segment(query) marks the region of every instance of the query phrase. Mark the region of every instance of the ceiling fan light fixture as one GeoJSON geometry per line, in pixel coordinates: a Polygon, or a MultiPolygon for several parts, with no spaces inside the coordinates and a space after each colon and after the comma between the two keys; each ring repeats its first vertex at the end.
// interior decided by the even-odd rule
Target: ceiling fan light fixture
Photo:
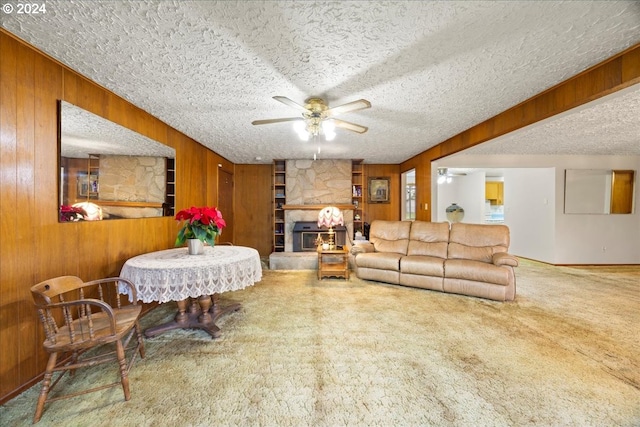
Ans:
{"type": "Polygon", "coordinates": [[[331,133],[335,131],[335,124],[333,121],[329,120],[326,120],[322,122],[322,128],[325,133],[331,133]]]}
{"type": "Polygon", "coordinates": [[[303,141],[308,141],[310,137],[309,133],[308,133],[305,131],[298,133],[299,138],[303,141]]]}
{"type": "Polygon", "coordinates": [[[447,176],[447,168],[438,168],[437,171],[438,176],[437,180],[437,184],[442,184],[446,182],[450,182],[450,178],[448,177],[447,176]]]}
{"type": "Polygon", "coordinates": [[[330,120],[326,120],[322,122],[322,130],[324,134],[327,141],[331,141],[334,140],[336,135],[335,130],[335,123],[330,120]]]}
{"type": "Polygon", "coordinates": [[[308,141],[309,139],[309,133],[307,132],[306,125],[304,121],[295,121],[293,125],[294,130],[298,135],[300,139],[304,141],[308,141]]]}
{"type": "Polygon", "coordinates": [[[323,135],[327,141],[331,141],[336,137],[335,128],[337,127],[361,134],[367,131],[367,127],[333,118],[333,116],[353,111],[370,108],[371,104],[369,101],[362,99],[331,108],[327,104],[322,98],[308,98],[305,102],[304,106],[297,103],[284,96],[273,96],[274,99],[298,110],[302,112],[302,119],[294,117],[251,121],[253,125],[260,125],[293,121],[294,123],[294,129],[302,140],[307,141],[313,136],[323,135]]]}

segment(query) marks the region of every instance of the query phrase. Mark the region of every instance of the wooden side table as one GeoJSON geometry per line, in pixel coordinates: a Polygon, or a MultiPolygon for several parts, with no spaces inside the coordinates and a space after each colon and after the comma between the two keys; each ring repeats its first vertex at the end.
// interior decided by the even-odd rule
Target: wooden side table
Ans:
{"type": "Polygon", "coordinates": [[[317,272],[319,281],[324,277],[334,276],[335,277],[343,277],[348,280],[349,278],[348,250],[344,249],[324,250],[320,245],[317,250],[318,256],[318,268],[317,272]]]}

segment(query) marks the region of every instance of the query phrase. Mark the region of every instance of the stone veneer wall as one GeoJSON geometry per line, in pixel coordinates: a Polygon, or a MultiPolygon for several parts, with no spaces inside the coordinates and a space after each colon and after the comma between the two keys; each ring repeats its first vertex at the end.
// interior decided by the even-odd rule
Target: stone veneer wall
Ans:
{"type": "MultiPolygon", "coordinates": [[[[99,200],[112,200],[134,202],[149,202],[164,203],[166,195],[166,159],[162,157],[111,156],[106,155],[100,156],[99,169],[99,200]]],[[[162,209],[103,206],[103,212],[123,217],[149,217],[162,216],[162,209]]]]}
{"type": "MultiPolygon", "coordinates": [[[[348,160],[286,160],[286,205],[321,205],[326,206],[340,204],[352,204],[352,162],[348,160]]],[[[292,231],[295,221],[317,221],[319,209],[310,210],[298,209],[285,210],[285,253],[293,250],[292,231]]],[[[343,210],[348,237],[353,234],[353,210],[343,210]]]]}

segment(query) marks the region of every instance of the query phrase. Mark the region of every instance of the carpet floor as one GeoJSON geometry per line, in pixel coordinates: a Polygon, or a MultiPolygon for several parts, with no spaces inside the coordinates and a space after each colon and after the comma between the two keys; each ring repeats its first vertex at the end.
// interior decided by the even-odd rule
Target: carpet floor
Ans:
{"type": "MultiPolygon", "coordinates": [[[[523,259],[517,270],[517,301],[506,303],[359,280],[317,279],[315,271],[263,271],[263,280],[252,287],[223,295],[221,300],[242,302],[242,309],[218,320],[223,336],[214,340],[201,330],[177,330],[146,340],[147,358],[138,359],[130,374],[132,399],[126,403],[119,387],[47,404],[40,426],[220,426],[231,425],[256,426],[640,426],[640,266],[603,267],[556,267],[523,259]]],[[[0,426],[23,426],[31,423],[40,383],[0,407],[0,426]]],[[[117,378],[116,368],[107,366],[78,372],[71,382],[59,383],[60,390],[117,378]]],[[[146,327],[172,319],[176,308],[174,302],[159,306],[141,320],[146,327]]]]}

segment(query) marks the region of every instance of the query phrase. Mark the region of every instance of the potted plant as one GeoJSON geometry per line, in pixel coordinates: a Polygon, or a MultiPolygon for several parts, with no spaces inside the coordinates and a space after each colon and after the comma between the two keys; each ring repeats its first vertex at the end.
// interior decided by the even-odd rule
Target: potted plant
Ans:
{"type": "Polygon", "coordinates": [[[226,225],[221,213],[216,207],[192,207],[178,212],[174,218],[178,221],[183,221],[182,227],[179,231],[175,242],[175,246],[180,246],[189,240],[189,253],[194,254],[199,254],[204,252],[203,242],[207,242],[212,248],[215,244],[215,238],[226,225]]]}

